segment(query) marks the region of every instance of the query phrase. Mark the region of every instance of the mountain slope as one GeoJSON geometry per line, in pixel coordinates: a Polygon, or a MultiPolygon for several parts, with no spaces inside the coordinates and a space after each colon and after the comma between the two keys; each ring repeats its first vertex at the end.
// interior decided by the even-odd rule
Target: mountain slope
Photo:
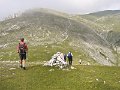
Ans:
{"type": "Polygon", "coordinates": [[[120,16],[120,10],[106,10],[108,11],[103,11],[89,14],[81,16],[82,15],[73,17],[78,19],[75,19],[81,22],[86,25],[87,25],[91,28],[95,30],[97,31],[95,32],[98,32],[101,36],[102,37],[106,40],[111,44],[119,46],[119,43],[116,42],[119,42],[120,38],[120,32],[119,28],[120,30],[120,24],[119,26],[120,20],[119,22],[120,16]]]}
{"type": "MultiPolygon", "coordinates": [[[[31,48],[33,48],[39,53],[34,47],[45,46],[56,47],[55,50],[56,51],[61,50],[61,52],[65,51],[65,54],[68,50],[72,50],[74,55],[74,62],[77,62],[74,64],[77,64],[78,60],[81,59],[82,59],[83,63],[86,64],[88,63],[93,64],[98,63],[96,64],[107,65],[114,65],[118,64],[118,61],[116,60],[116,56],[114,55],[113,50],[107,40],[100,36],[100,34],[91,28],[87,25],[86,25],[82,22],[76,20],[69,17],[69,15],[61,13],[59,14],[58,12],[45,10],[29,10],[31,11],[24,12],[21,16],[11,19],[0,22],[0,40],[1,46],[0,44],[1,49],[6,47],[7,48],[12,48],[16,46],[14,45],[17,45],[19,38],[24,37],[31,48]],[[66,51],[65,49],[66,47],[66,51]]],[[[49,53],[52,53],[51,56],[53,54],[52,51],[49,51],[49,53]]],[[[43,55],[46,52],[42,52],[43,55]]],[[[43,57],[42,59],[44,60],[45,58],[43,57]]],[[[32,51],[31,54],[32,56],[32,51]]],[[[3,57],[5,56],[0,56],[3,57]]],[[[49,56],[48,59],[50,58],[49,56]]],[[[5,59],[0,59],[3,60],[5,59]]]]}

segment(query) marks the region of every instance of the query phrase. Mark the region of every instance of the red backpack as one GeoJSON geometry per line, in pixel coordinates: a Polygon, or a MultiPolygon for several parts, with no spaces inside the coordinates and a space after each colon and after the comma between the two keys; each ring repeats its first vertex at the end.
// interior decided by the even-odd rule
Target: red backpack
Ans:
{"type": "Polygon", "coordinates": [[[19,43],[19,50],[21,54],[27,53],[26,52],[26,50],[25,43],[21,44],[23,43],[19,43]]]}

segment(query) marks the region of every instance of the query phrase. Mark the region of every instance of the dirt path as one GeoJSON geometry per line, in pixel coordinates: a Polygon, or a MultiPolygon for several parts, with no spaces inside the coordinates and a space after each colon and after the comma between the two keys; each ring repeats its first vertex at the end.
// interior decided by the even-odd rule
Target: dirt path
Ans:
{"type": "MultiPolygon", "coordinates": [[[[0,61],[0,68],[10,68],[14,67],[15,68],[19,67],[19,61],[0,61]]],[[[40,62],[36,61],[37,62],[26,62],[26,66],[29,66],[40,65],[44,64],[44,62],[40,62]]]]}

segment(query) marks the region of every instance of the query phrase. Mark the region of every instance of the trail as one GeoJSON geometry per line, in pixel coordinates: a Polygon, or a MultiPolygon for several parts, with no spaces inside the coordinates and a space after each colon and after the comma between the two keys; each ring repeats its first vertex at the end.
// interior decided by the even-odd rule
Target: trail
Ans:
{"type": "MultiPolygon", "coordinates": [[[[0,68],[8,68],[15,67],[15,68],[19,67],[19,61],[0,61],[0,68]]],[[[34,62],[30,62],[26,61],[26,65],[27,67],[30,66],[39,65],[43,65],[45,62],[44,61],[40,62],[38,61],[34,62]]]]}
{"type": "Polygon", "coordinates": [[[71,25],[72,25],[69,17],[68,20],[68,24],[70,24],[66,27],[66,31],[61,35],[66,36],[66,38],[62,40],[65,41],[68,37],[68,31],[71,25]]]}

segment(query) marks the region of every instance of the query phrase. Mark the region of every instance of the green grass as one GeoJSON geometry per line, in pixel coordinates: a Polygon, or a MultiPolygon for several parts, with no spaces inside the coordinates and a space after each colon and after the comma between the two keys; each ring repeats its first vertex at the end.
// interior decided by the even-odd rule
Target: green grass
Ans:
{"type": "MultiPolygon", "coordinates": [[[[73,57],[74,62],[72,63],[77,64],[78,64],[79,59],[82,59],[82,61],[89,62],[92,64],[97,64],[93,59],[88,56],[90,55],[87,55],[80,47],[79,49],[74,47],[70,46],[68,41],[64,41],[66,42],[62,42],[62,45],[61,43],[57,44],[56,43],[54,44],[49,44],[36,46],[28,45],[29,51],[28,49],[27,59],[29,62],[33,62],[37,61],[41,62],[42,61],[46,61],[50,60],[53,55],[58,52],[62,52],[62,53],[66,54],[70,51],[72,52],[74,56],[73,57]]],[[[18,61],[19,59],[19,54],[18,54],[16,49],[17,43],[16,46],[7,47],[7,48],[0,49],[1,50],[0,55],[0,61],[18,61]]]]}
{"type": "MultiPolygon", "coordinates": [[[[120,68],[118,67],[94,66],[73,66],[77,68],[74,70],[67,71],[65,70],[60,70],[57,68],[48,67],[44,67],[40,65],[41,66],[36,66],[28,67],[27,70],[22,70],[18,68],[15,70],[7,71],[8,74],[12,73],[16,73],[15,74],[5,78],[1,78],[0,82],[0,86],[1,90],[120,90],[120,72],[119,70],[120,68]],[[54,69],[54,71],[49,71],[50,69],[54,69]]],[[[3,71],[5,70],[0,70],[3,71]]]]}
{"type": "MultiPolygon", "coordinates": [[[[87,54],[83,52],[81,48],[79,50],[75,48],[68,46],[68,42],[64,42],[63,44],[58,44],[34,46],[34,47],[29,45],[29,49],[27,62],[46,61],[50,60],[52,55],[58,51],[65,53],[69,53],[67,52],[70,51],[73,53],[74,57],[73,56],[74,62],[73,60],[74,67],[77,69],[73,70],[63,70],[53,67],[44,67],[41,65],[37,65],[27,66],[27,70],[23,70],[19,68],[16,66],[10,66],[7,64],[2,65],[0,62],[0,90],[119,90],[120,88],[119,83],[120,85],[120,76],[119,67],[115,67],[97,66],[88,66],[76,65],[74,64],[78,64],[78,61],[80,57],[81,59],[95,64],[95,62],[92,62],[90,58],[88,58],[87,54]],[[16,69],[14,70],[10,70],[11,67],[15,67],[16,69]],[[49,70],[53,70],[54,71],[49,71],[49,70]],[[104,82],[105,80],[105,84],[104,82]]],[[[14,61],[19,60],[18,54],[16,51],[15,45],[14,47],[10,47],[5,49],[1,49],[1,51],[0,53],[2,54],[1,59],[2,57],[1,61],[8,60],[14,61]],[[11,51],[13,53],[10,55],[11,51]]]]}

